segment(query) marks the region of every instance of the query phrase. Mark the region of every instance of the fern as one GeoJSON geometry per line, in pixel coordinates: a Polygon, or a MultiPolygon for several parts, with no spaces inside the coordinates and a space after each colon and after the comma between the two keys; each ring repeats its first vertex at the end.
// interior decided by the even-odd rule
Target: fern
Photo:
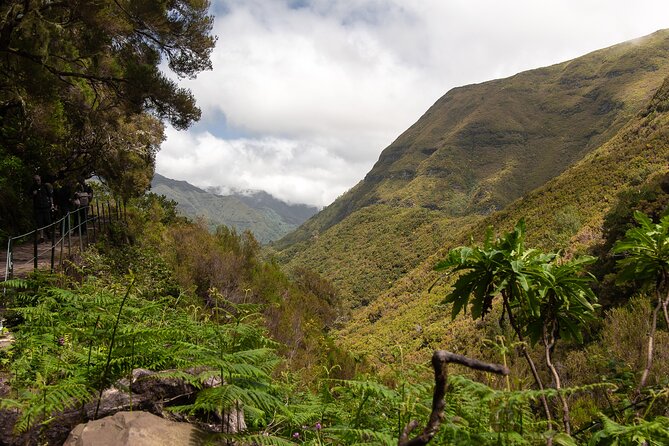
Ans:
{"type": "Polygon", "coordinates": [[[360,394],[371,395],[389,400],[397,400],[398,396],[397,392],[382,384],[373,381],[357,380],[332,380],[333,383],[337,383],[341,385],[338,389],[345,387],[350,389],[356,393],[360,394]]]}
{"type": "Polygon", "coordinates": [[[636,423],[629,425],[621,425],[602,414],[601,417],[603,428],[591,438],[589,445],[596,446],[620,445],[661,446],[669,444],[669,418],[665,417],[658,417],[653,420],[648,421],[642,420],[636,423]]]}
{"type": "Polygon", "coordinates": [[[4,288],[10,288],[16,290],[24,290],[28,288],[28,281],[25,280],[20,278],[13,278],[0,282],[0,285],[4,288]]]}
{"type": "Polygon", "coordinates": [[[242,446],[284,446],[295,445],[296,443],[277,436],[258,434],[236,435],[230,435],[222,434],[218,437],[223,440],[227,440],[231,444],[238,444],[242,446]]]}
{"type": "Polygon", "coordinates": [[[46,385],[42,377],[38,375],[37,387],[31,391],[24,391],[20,393],[20,400],[1,400],[0,407],[20,409],[21,414],[14,427],[15,431],[21,433],[26,431],[37,422],[44,422],[52,414],[59,413],[78,406],[83,403],[91,401],[93,396],[92,390],[80,376],[62,380],[52,385],[46,385]]]}
{"type": "Polygon", "coordinates": [[[344,444],[369,445],[380,445],[393,446],[397,444],[396,438],[391,434],[370,429],[358,429],[335,427],[323,429],[323,435],[344,442],[344,444]]]}

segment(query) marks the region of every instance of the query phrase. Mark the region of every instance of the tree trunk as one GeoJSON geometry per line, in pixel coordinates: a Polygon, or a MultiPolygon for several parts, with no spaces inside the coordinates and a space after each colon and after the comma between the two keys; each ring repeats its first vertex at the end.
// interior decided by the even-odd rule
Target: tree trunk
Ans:
{"type": "MultiPolygon", "coordinates": [[[[512,328],[516,334],[521,344],[520,347],[521,352],[530,367],[533,376],[537,385],[542,392],[544,389],[542,382],[535,365],[528,351],[523,337],[515,322],[515,319],[513,315],[506,295],[503,292],[503,304],[505,308],[512,328]]],[[[552,416],[545,396],[542,394],[540,398],[550,427],[552,424],[552,416]]]]}
{"type": "Polygon", "coordinates": [[[657,323],[657,318],[661,307],[663,307],[664,301],[661,297],[660,290],[658,287],[656,290],[657,303],[652,313],[648,335],[648,341],[646,360],[646,365],[640,381],[635,393],[635,396],[633,402],[637,401],[644,386],[645,386],[652,366],[654,353],[654,340],[657,323]]]}
{"type": "Polygon", "coordinates": [[[562,404],[563,414],[563,423],[565,428],[565,432],[569,435],[571,435],[570,422],[570,415],[568,403],[565,395],[559,391],[561,388],[561,379],[552,361],[552,354],[551,352],[555,343],[555,324],[548,333],[547,321],[543,323],[543,340],[545,348],[545,356],[547,365],[553,377],[555,383],[555,387],[558,391],[558,395],[562,404]]]}
{"type": "Polygon", "coordinates": [[[669,288],[668,286],[667,293],[662,304],[663,311],[666,324],[667,325],[667,329],[669,329],[669,313],[668,309],[669,303],[669,288]]]}

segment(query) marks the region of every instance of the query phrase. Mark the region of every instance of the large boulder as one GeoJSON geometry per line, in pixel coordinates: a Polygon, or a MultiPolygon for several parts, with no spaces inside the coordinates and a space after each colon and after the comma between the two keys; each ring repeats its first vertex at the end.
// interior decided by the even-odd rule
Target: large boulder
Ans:
{"type": "Polygon", "coordinates": [[[65,442],[63,446],[189,446],[204,444],[206,435],[195,427],[187,423],[181,423],[167,420],[147,412],[136,411],[132,412],[119,412],[114,415],[76,426],[65,442]]]}
{"type": "MultiPolygon", "coordinates": [[[[150,412],[162,420],[160,416],[177,421],[189,422],[208,432],[238,433],[246,430],[243,408],[234,408],[222,414],[207,414],[203,417],[185,415],[164,409],[172,405],[185,405],[193,403],[199,389],[189,383],[192,379],[167,378],[175,374],[168,371],[159,373],[143,369],[135,369],[129,378],[120,380],[102,393],[99,404],[97,398],[81,407],[54,414],[52,422],[45,425],[38,425],[21,434],[15,433],[13,427],[20,414],[14,409],[0,410],[0,446],[19,446],[27,444],[37,444],[60,445],[76,425],[98,418],[94,423],[105,419],[111,419],[114,414],[129,411],[135,413],[150,412]]],[[[221,386],[221,379],[215,376],[202,382],[202,387],[207,388],[221,386]]],[[[0,375],[0,398],[11,392],[4,378],[0,375]]],[[[198,376],[201,370],[188,370],[187,374],[198,376]]],[[[108,443],[96,443],[103,446],[108,443]]]]}

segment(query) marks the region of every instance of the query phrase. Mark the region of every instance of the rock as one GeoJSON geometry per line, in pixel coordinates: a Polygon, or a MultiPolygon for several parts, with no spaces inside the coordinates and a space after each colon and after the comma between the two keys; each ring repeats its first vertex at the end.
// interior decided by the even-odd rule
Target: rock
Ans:
{"type": "Polygon", "coordinates": [[[188,446],[204,444],[206,434],[189,424],[170,421],[146,412],[119,412],[111,416],[76,426],[65,442],[63,446],[188,446]]]}
{"type": "MultiPolygon", "coordinates": [[[[27,444],[37,444],[60,445],[76,425],[95,419],[112,418],[113,414],[129,411],[135,413],[148,412],[177,421],[186,421],[210,432],[236,433],[246,430],[243,408],[235,408],[222,414],[206,414],[202,417],[192,416],[163,410],[171,405],[191,404],[195,399],[198,389],[184,380],[176,378],[167,378],[158,373],[143,369],[134,369],[130,379],[123,379],[104,391],[98,408],[97,398],[86,404],[61,413],[51,414],[53,419],[49,424],[35,426],[27,432],[19,435],[12,431],[19,414],[16,410],[0,410],[0,446],[19,446],[27,444]]],[[[218,375],[205,380],[201,387],[207,388],[221,386],[221,381],[218,375]]],[[[10,392],[4,378],[0,376],[0,397],[10,392]]],[[[196,377],[203,370],[189,370],[185,372],[196,377]]],[[[98,443],[103,446],[107,443],[98,443]]]]}

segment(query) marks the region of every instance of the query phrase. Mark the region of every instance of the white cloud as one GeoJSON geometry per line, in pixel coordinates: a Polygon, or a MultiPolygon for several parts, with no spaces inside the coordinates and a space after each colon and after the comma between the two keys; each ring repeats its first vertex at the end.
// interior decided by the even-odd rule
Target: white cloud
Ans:
{"type": "Polygon", "coordinates": [[[227,12],[216,17],[215,31],[220,40],[212,56],[214,70],[182,84],[192,89],[203,111],[203,123],[211,132],[200,129],[181,134],[171,130],[156,163],[159,173],[199,185],[264,189],[282,199],[324,206],[361,179],[377,159],[381,151],[422,114],[437,98],[456,86],[512,75],[516,72],[556,63],[669,26],[669,4],[664,0],[638,0],[633,6],[621,0],[511,0],[507,1],[435,0],[314,0],[310,1],[256,0],[217,0],[214,6],[227,12]],[[247,136],[233,139],[217,138],[215,116],[225,116],[226,125],[247,136]]]}
{"type": "Polygon", "coordinates": [[[167,177],[186,180],[201,188],[222,186],[226,189],[244,190],[249,189],[264,190],[291,203],[306,203],[320,205],[331,200],[332,194],[340,194],[348,188],[351,182],[356,181],[355,170],[350,168],[351,164],[331,154],[328,149],[313,142],[291,139],[267,137],[255,139],[245,138],[226,140],[218,138],[207,132],[192,134],[168,128],[166,132],[168,137],[157,161],[157,170],[167,177]]]}

